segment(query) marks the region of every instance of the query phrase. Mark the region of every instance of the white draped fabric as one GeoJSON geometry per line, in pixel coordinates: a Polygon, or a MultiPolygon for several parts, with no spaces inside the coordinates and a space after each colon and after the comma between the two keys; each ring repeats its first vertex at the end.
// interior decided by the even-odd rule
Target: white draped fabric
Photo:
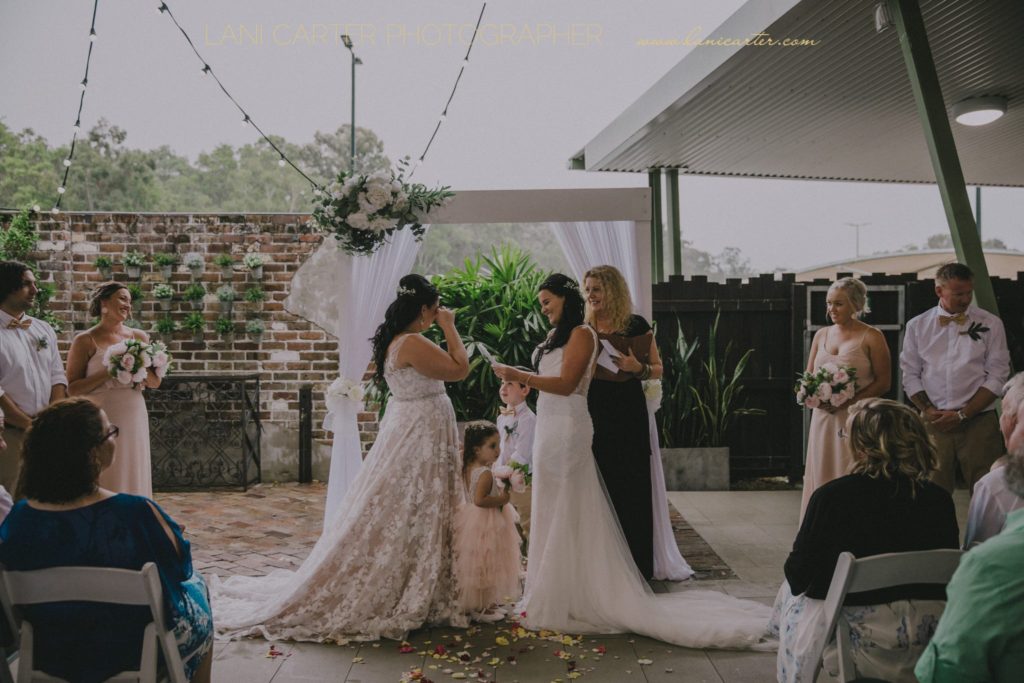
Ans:
{"type": "MultiPolygon", "coordinates": [[[[328,238],[296,273],[284,308],[290,312],[314,323],[338,338],[339,378],[360,382],[372,358],[372,347],[369,338],[381,321],[388,306],[395,299],[398,280],[410,272],[421,244],[409,230],[399,230],[392,235],[391,240],[372,255],[351,255],[341,250],[333,236],[328,238]]],[[[334,434],[333,439],[325,514],[325,520],[330,519],[362,466],[362,454],[356,415],[362,408],[361,402],[327,396],[328,412],[323,427],[334,434]]]]}
{"type": "MultiPolygon", "coordinates": [[[[648,310],[652,293],[639,287],[640,275],[634,221],[609,221],[605,222],[574,222],[552,223],[551,227],[577,278],[581,280],[584,273],[591,267],[607,264],[617,267],[626,279],[636,310],[648,310]]],[[[649,411],[651,438],[652,497],[654,529],[654,578],[662,580],[684,580],[693,575],[693,571],[680,554],[670,522],[666,489],[654,413],[649,411]]]]}

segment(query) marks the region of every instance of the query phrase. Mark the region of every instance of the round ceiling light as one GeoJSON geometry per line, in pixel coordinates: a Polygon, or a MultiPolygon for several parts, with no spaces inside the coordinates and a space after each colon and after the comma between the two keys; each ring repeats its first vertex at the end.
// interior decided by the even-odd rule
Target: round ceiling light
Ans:
{"type": "Polygon", "coordinates": [[[979,126],[988,124],[1000,118],[1006,113],[1007,101],[1004,97],[995,96],[993,97],[981,97],[969,98],[953,105],[952,112],[955,119],[960,124],[972,126],[979,126]]]}

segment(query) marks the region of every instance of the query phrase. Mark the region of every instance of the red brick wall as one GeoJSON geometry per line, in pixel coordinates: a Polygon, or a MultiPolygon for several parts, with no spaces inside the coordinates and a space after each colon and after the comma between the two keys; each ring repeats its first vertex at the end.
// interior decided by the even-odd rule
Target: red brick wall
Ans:
{"type": "MultiPolygon", "coordinates": [[[[180,255],[170,283],[176,292],[169,316],[180,323],[193,308],[180,295],[193,279],[184,264],[185,253],[203,254],[207,265],[200,279],[207,291],[203,313],[207,321],[204,343],[193,343],[191,331],[181,330],[166,340],[181,372],[259,373],[261,377],[261,416],[265,429],[262,446],[264,481],[296,479],[298,466],[298,388],[310,382],[314,387],[314,477],[326,480],[331,435],[321,429],[324,414],[323,391],[338,373],[336,338],[315,325],[283,310],[291,280],[307,256],[321,244],[322,236],[306,227],[306,215],[265,215],[64,213],[53,219],[47,214],[38,220],[39,252],[35,255],[47,280],[51,278],[57,289],[49,308],[65,323],[59,347],[65,355],[74,335],[92,324],[86,308],[90,289],[103,279],[93,263],[98,255],[107,255],[115,262],[113,279],[132,283],[120,261],[127,251],[138,250],[150,256],[161,251],[180,255]],[[245,253],[258,250],[265,258],[261,283],[267,299],[259,304],[236,299],[232,316],[236,324],[235,340],[228,342],[215,332],[213,324],[222,315],[214,292],[227,281],[212,260],[221,253],[230,252],[237,262],[231,281],[240,299],[247,287],[258,282],[240,263],[245,253]],[[246,319],[259,316],[267,329],[260,343],[248,340],[244,331],[246,319]]],[[[157,265],[150,263],[143,267],[140,283],[146,297],[137,318],[141,327],[152,334],[154,323],[165,315],[152,295],[153,286],[164,281],[157,265]]],[[[376,435],[376,415],[371,412],[359,414],[365,452],[376,435]]],[[[12,214],[2,215],[5,226],[12,214]]]]}

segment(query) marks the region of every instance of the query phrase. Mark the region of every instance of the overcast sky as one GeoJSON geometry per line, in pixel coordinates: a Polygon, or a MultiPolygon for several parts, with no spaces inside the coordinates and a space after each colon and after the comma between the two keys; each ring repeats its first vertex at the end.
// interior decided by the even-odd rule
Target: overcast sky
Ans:
{"type": "MultiPolygon", "coordinates": [[[[638,46],[637,40],[710,33],[743,3],[738,0],[643,0],[633,3],[592,0],[492,0],[487,4],[482,31],[447,117],[416,180],[467,189],[643,186],[646,175],[569,172],[566,161],[693,48],[638,46]]],[[[276,0],[167,0],[211,66],[263,130],[297,143],[309,141],[316,130],[331,130],[350,120],[350,57],[336,35],[348,31],[363,62],[357,74],[357,124],[373,129],[384,141],[389,157],[418,156],[429,138],[452,85],[482,3],[475,0],[276,0]]],[[[893,249],[948,229],[936,187],[692,177],[681,180],[684,237],[706,252],[737,245],[758,268],[799,267],[853,256],[856,236],[847,223],[861,223],[861,253],[893,249]]],[[[233,106],[200,71],[201,65],[171,21],[156,12],[157,0],[100,0],[97,34],[82,123],[86,129],[102,117],[127,130],[129,146],[149,148],[165,145],[191,157],[224,141],[236,145],[254,141],[233,106]]],[[[55,144],[69,142],[82,77],[92,3],[84,0],[1,0],[0,13],[0,117],[12,129],[32,128],[55,144]]],[[[985,189],[983,202],[984,234],[1024,249],[1024,227],[1020,223],[1021,189],[985,189]]]]}

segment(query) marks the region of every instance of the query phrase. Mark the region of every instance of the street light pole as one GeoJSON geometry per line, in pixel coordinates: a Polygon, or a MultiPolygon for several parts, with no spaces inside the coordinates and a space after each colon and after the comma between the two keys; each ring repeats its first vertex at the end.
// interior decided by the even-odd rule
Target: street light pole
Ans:
{"type": "Polygon", "coordinates": [[[355,119],[355,114],[356,108],[355,103],[356,85],[355,87],[356,70],[356,66],[362,64],[361,59],[355,56],[352,41],[349,35],[343,33],[340,37],[343,43],[350,53],[351,57],[351,114],[350,137],[350,173],[354,173],[355,169],[355,161],[356,147],[355,138],[356,134],[355,119]]]}

